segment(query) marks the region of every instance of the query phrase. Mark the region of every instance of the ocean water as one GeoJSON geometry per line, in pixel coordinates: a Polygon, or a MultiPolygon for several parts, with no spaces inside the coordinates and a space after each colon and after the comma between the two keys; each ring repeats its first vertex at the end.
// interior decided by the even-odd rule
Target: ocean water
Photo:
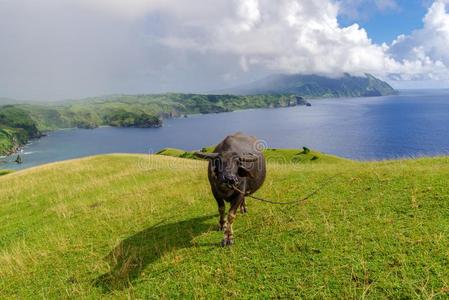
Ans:
{"type": "Polygon", "coordinates": [[[359,160],[380,160],[406,157],[431,156],[449,154],[449,90],[436,91],[404,91],[395,96],[368,98],[347,98],[312,100],[312,107],[296,107],[272,109],[256,109],[217,114],[195,115],[184,118],[166,120],[164,127],[146,129],[105,127],[94,129],[70,129],[51,132],[45,137],[33,141],[22,150],[23,164],[19,165],[11,162],[16,156],[0,159],[9,162],[0,164],[0,169],[21,169],[50,162],[104,153],[153,153],[165,147],[172,147],[191,150],[218,143],[225,135],[239,131],[257,136],[269,147],[278,148],[300,148],[304,146],[328,153],[359,160]]]}

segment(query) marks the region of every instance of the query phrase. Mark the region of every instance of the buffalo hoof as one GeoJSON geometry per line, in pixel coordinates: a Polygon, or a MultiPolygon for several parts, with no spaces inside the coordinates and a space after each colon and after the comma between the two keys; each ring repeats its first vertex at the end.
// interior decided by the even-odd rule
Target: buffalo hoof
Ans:
{"type": "Polygon", "coordinates": [[[240,211],[243,215],[244,214],[248,213],[248,211],[247,207],[240,206],[242,207],[240,207],[240,211]]]}
{"type": "Polygon", "coordinates": [[[234,244],[234,241],[229,239],[223,239],[221,242],[221,246],[223,247],[230,246],[234,244]]]}

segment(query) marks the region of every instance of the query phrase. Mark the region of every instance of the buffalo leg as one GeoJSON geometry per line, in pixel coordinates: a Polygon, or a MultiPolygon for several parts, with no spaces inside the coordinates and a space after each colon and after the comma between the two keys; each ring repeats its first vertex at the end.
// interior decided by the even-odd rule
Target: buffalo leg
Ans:
{"type": "Polygon", "coordinates": [[[248,212],[246,204],[246,201],[244,197],[243,200],[240,206],[240,212],[243,214],[248,212]]]}
{"type": "Polygon", "coordinates": [[[219,214],[219,220],[218,229],[221,231],[225,229],[226,220],[225,203],[223,199],[217,199],[218,208],[219,214]]]}
{"type": "Polygon", "coordinates": [[[227,220],[225,228],[224,238],[222,242],[221,243],[222,246],[228,246],[233,244],[233,230],[232,226],[235,219],[237,210],[241,205],[243,200],[244,200],[244,196],[240,194],[238,194],[233,200],[231,203],[231,208],[230,208],[227,216],[227,220]]]}

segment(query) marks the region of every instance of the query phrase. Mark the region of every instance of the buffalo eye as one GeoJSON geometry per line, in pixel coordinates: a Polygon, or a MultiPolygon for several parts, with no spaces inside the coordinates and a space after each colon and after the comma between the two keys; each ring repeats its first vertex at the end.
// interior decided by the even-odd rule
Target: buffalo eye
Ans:
{"type": "Polygon", "coordinates": [[[221,161],[218,159],[214,159],[212,162],[212,164],[213,170],[216,175],[218,175],[218,174],[221,169],[221,161]]]}

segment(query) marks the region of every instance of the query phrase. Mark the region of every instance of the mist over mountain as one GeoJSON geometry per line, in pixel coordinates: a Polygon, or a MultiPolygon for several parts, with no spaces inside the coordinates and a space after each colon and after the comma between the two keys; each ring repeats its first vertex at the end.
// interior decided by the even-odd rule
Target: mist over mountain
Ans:
{"type": "Polygon", "coordinates": [[[317,75],[304,75],[296,74],[292,75],[282,74],[270,76],[252,83],[225,90],[219,91],[221,93],[241,95],[274,94],[293,94],[305,97],[315,98],[316,97],[354,97],[377,96],[382,96],[395,94],[396,92],[389,84],[369,74],[365,74],[365,76],[354,76],[346,74],[339,78],[333,78],[317,75]]]}
{"type": "Polygon", "coordinates": [[[14,104],[18,102],[17,100],[9,98],[4,97],[0,97],[0,105],[14,104]]]}

